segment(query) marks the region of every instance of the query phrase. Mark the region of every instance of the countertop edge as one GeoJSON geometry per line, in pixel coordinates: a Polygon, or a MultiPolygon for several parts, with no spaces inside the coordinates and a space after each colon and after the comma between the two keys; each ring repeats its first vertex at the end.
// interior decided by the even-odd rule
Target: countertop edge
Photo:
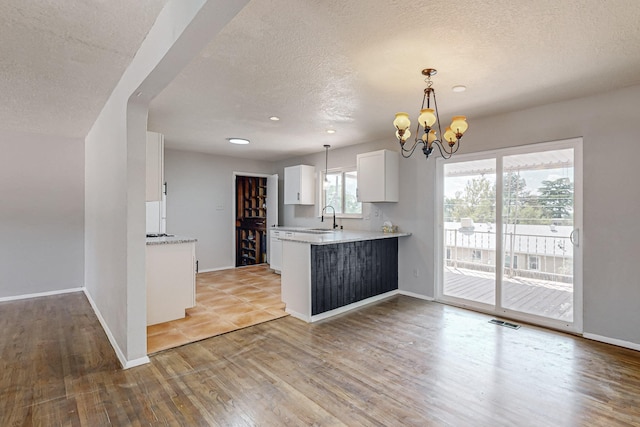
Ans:
{"type": "Polygon", "coordinates": [[[150,246],[153,245],[179,244],[184,243],[193,243],[198,242],[196,238],[185,237],[179,236],[164,236],[160,237],[146,237],[146,245],[150,246]]]}
{"type": "MultiPolygon", "coordinates": [[[[314,245],[324,245],[345,243],[370,240],[374,240],[392,238],[411,236],[411,233],[404,233],[400,232],[396,233],[368,232],[350,232],[345,236],[334,234],[317,234],[297,235],[293,237],[280,237],[280,241],[285,241],[299,243],[304,243],[314,245]]],[[[299,234],[304,234],[303,232],[299,234]]]]}

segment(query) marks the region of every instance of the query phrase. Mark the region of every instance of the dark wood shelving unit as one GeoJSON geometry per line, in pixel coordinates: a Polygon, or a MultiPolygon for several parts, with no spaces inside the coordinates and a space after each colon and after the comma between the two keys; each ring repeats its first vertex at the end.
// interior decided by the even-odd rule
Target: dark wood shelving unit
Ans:
{"type": "Polygon", "coordinates": [[[262,177],[236,176],[236,266],[254,265],[266,262],[266,245],[267,241],[266,228],[266,213],[267,179],[262,177]]]}

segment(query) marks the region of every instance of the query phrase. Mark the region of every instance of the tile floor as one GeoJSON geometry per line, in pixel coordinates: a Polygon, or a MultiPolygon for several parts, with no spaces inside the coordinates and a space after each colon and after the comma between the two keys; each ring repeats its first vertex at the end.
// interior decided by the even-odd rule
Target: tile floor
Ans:
{"type": "Polygon", "coordinates": [[[196,307],[187,310],[187,316],[184,318],[147,327],[147,350],[149,354],[164,350],[261,323],[289,315],[284,310],[284,305],[281,301],[280,286],[280,275],[273,273],[266,264],[198,274],[196,281],[196,307]]]}

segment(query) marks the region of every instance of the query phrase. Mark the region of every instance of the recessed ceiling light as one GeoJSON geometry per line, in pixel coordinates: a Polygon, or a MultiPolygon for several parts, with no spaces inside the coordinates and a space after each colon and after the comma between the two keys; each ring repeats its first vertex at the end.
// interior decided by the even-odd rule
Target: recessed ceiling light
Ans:
{"type": "Polygon", "coordinates": [[[334,129],[328,129],[325,131],[329,134],[333,134],[336,133],[336,130],[334,129]]]}
{"type": "Polygon", "coordinates": [[[453,92],[462,92],[466,91],[466,86],[462,85],[455,85],[457,86],[453,86],[452,89],[453,92]]]}
{"type": "Polygon", "coordinates": [[[279,121],[280,119],[280,118],[276,116],[272,116],[268,118],[272,121],[279,121]]]}
{"type": "Polygon", "coordinates": [[[244,145],[249,144],[250,141],[248,139],[240,138],[227,138],[227,140],[231,143],[235,144],[244,145]]]}

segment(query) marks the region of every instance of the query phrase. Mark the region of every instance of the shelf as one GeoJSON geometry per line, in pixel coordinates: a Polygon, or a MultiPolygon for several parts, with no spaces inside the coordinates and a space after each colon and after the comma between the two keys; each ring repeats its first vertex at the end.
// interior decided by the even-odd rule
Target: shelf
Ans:
{"type": "Polygon", "coordinates": [[[250,265],[266,261],[266,211],[265,201],[267,197],[266,184],[266,178],[256,177],[238,176],[236,179],[237,210],[236,233],[236,265],[250,265]]]}

